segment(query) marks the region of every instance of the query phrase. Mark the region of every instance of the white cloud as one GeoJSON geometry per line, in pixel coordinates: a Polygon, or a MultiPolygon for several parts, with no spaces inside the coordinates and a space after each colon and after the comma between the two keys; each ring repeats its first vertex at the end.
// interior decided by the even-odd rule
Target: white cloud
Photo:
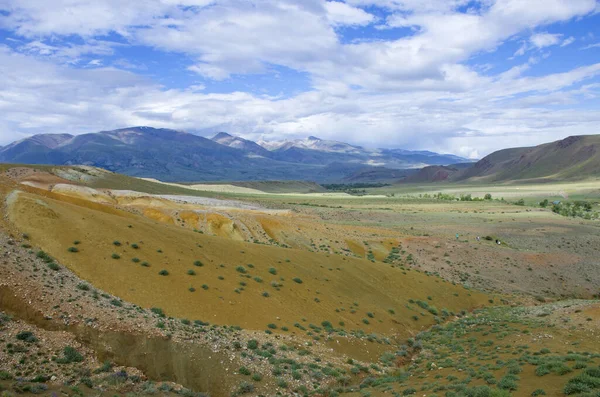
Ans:
{"type": "Polygon", "coordinates": [[[563,41],[560,46],[563,47],[567,46],[575,42],[577,40],[572,36],[570,36],[563,41]]]}
{"type": "Polygon", "coordinates": [[[52,45],[37,39],[16,47],[21,52],[37,56],[55,59],[62,62],[73,63],[79,62],[82,56],[88,55],[103,56],[108,56],[114,54],[114,48],[121,45],[117,43],[99,40],[91,39],[84,44],[63,43],[54,41],[52,45]]]}
{"type": "MultiPolygon", "coordinates": [[[[578,108],[561,110],[545,108],[553,104],[575,103],[600,96],[600,86],[591,84],[582,89],[577,86],[600,74],[600,64],[579,68],[568,72],[539,77],[522,77],[520,72],[506,73],[496,78],[480,78],[469,91],[415,90],[408,92],[364,92],[329,86],[284,99],[240,93],[218,94],[204,92],[202,86],[185,89],[166,89],[133,73],[107,68],[76,70],[37,59],[0,47],[0,113],[4,115],[0,123],[0,145],[21,137],[24,133],[57,132],[82,133],[134,125],[148,125],[198,131],[226,130],[253,139],[264,137],[280,138],[317,135],[332,139],[345,140],[371,147],[384,146],[428,149],[466,155],[478,150],[480,155],[507,145],[508,136],[511,145],[534,144],[574,134],[594,133],[600,118],[600,111],[578,108]]],[[[449,70],[458,79],[469,71],[449,70]]]]}
{"type": "Polygon", "coordinates": [[[593,44],[587,45],[581,48],[583,50],[591,49],[594,48],[598,48],[600,47],[600,43],[595,43],[593,44]]]}
{"type": "Polygon", "coordinates": [[[331,24],[336,25],[356,25],[360,26],[369,24],[374,20],[374,16],[359,8],[353,7],[341,1],[326,1],[325,6],[327,13],[327,17],[331,24]]]}
{"type": "MultiPolygon", "coordinates": [[[[188,69],[209,78],[224,79],[237,74],[264,73],[270,70],[270,65],[280,65],[308,73],[315,81],[333,80],[374,89],[413,89],[420,86],[430,86],[435,83],[457,87],[455,64],[463,62],[480,51],[490,51],[515,34],[554,22],[568,20],[594,11],[597,0],[538,0],[534,1],[512,0],[363,0],[334,1],[308,0],[300,2],[291,0],[151,0],[124,3],[119,0],[59,0],[49,8],[43,0],[4,0],[10,12],[0,23],[25,36],[76,34],[86,36],[114,31],[119,33],[135,44],[149,45],[162,50],[180,52],[197,59],[197,63],[188,69]],[[364,25],[372,22],[374,17],[359,6],[378,6],[396,12],[386,20],[389,26],[413,26],[415,34],[395,40],[342,44],[332,25],[364,25]],[[464,6],[472,6],[464,13],[464,6]]],[[[532,37],[534,43],[545,44],[551,36],[532,37]]],[[[461,78],[468,85],[473,81],[461,78]]]]}
{"type": "Polygon", "coordinates": [[[561,41],[562,34],[538,33],[536,33],[530,37],[530,42],[537,48],[542,48],[551,46],[559,44],[561,41]]]}
{"type": "MultiPolygon", "coordinates": [[[[388,145],[430,149],[461,154],[485,153],[506,145],[510,136],[510,145],[539,143],[571,134],[596,132],[600,111],[576,107],[554,110],[552,106],[565,106],[598,96],[599,89],[588,83],[600,75],[600,65],[589,65],[561,73],[526,78],[524,72],[535,67],[533,59],[496,76],[466,64],[474,55],[493,51],[507,41],[525,40],[515,55],[524,55],[529,49],[571,44],[573,38],[541,32],[530,36],[530,32],[548,30],[548,25],[587,15],[595,10],[596,0],[478,0],[349,0],[344,3],[319,0],[152,0],[124,2],[117,0],[56,0],[50,8],[45,0],[0,0],[8,14],[0,17],[0,26],[12,30],[26,40],[14,45],[17,51],[0,46],[0,144],[30,132],[86,132],[132,125],[150,125],[200,131],[225,130],[255,138],[261,135],[294,136],[311,134],[371,146],[388,145]],[[86,64],[114,54],[115,44],[96,40],[96,35],[116,32],[129,43],[187,55],[195,63],[188,69],[210,79],[235,79],[238,74],[269,73],[276,65],[307,73],[313,85],[312,90],[284,99],[239,92],[213,94],[201,84],[182,89],[169,89],[136,74],[99,65],[88,69],[69,68],[67,62],[86,64]],[[339,26],[362,26],[375,22],[375,17],[359,7],[380,6],[393,13],[385,22],[388,28],[413,27],[413,33],[392,39],[344,43],[339,36],[339,26]],[[60,40],[69,35],[79,36],[86,43],[77,45],[60,40]],[[589,84],[583,92],[580,84],[589,84]]],[[[135,71],[134,59],[119,60],[113,64],[135,71]]]]}

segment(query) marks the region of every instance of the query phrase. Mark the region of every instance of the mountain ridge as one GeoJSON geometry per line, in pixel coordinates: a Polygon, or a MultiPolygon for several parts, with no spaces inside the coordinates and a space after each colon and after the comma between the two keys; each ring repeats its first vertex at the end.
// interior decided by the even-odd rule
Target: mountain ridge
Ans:
{"type": "Polygon", "coordinates": [[[494,152],[480,160],[468,168],[456,173],[449,179],[453,181],[494,182],[540,180],[575,180],[600,175],[600,135],[580,135],[578,136],[570,136],[564,139],[531,147],[524,147],[504,149],[494,152]]]}
{"type": "Polygon", "coordinates": [[[447,164],[455,162],[455,156],[380,149],[371,150],[341,142],[324,140],[313,136],[293,142],[274,150],[268,150],[255,142],[223,132],[218,133],[210,139],[183,131],[142,126],[137,126],[80,135],[60,134],[43,134],[24,139],[0,148],[0,162],[61,165],[73,165],[77,164],[95,166],[136,177],[151,177],[173,182],[232,180],[310,180],[318,182],[339,182],[361,168],[380,167],[394,169],[418,168],[430,164],[447,164]]]}

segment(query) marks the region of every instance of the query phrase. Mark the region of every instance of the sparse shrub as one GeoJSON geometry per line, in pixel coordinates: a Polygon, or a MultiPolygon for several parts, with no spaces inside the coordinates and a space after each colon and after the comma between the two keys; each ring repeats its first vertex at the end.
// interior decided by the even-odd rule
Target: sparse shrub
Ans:
{"type": "Polygon", "coordinates": [[[252,393],[255,389],[254,385],[244,381],[242,381],[239,385],[234,395],[240,395],[250,393],[252,393]]]}
{"type": "Polygon", "coordinates": [[[116,253],[113,253],[111,256],[111,258],[116,260],[120,259],[120,255],[116,253]]]}
{"type": "Polygon", "coordinates": [[[74,348],[70,346],[68,346],[63,349],[63,357],[60,358],[56,360],[57,363],[62,364],[66,364],[78,362],[82,362],[84,359],[82,355],[74,348]]]}
{"type": "Polygon", "coordinates": [[[195,276],[196,274],[197,273],[193,270],[191,269],[187,271],[187,274],[191,276],[195,276]]]}
{"type": "Polygon", "coordinates": [[[165,317],[165,313],[164,312],[161,308],[154,307],[150,309],[152,313],[153,313],[159,316],[160,317],[164,318],[165,317]]]}
{"type": "Polygon", "coordinates": [[[54,262],[51,262],[46,265],[52,270],[56,271],[60,270],[60,266],[54,262]]]}
{"type": "Polygon", "coordinates": [[[201,289],[208,290],[209,288],[209,286],[207,284],[203,284],[201,287],[203,288],[201,289]]]}
{"type": "Polygon", "coordinates": [[[150,267],[150,263],[146,261],[145,261],[141,263],[141,266],[146,267],[150,267]]]}
{"type": "Polygon", "coordinates": [[[293,281],[299,284],[302,284],[303,283],[302,279],[301,279],[297,277],[296,277],[292,279],[294,280],[293,281]]]}
{"type": "Polygon", "coordinates": [[[84,291],[89,291],[90,289],[89,285],[88,285],[85,283],[80,283],[77,285],[77,289],[84,291]]]}
{"type": "Polygon", "coordinates": [[[162,276],[168,276],[169,274],[170,273],[166,270],[165,269],[161,270],[158,274],[162,276]]]}
{"type": "Polygon", "coordinates": [[[543,395],[546,395],[546,393],[543,389],[539,389],[539,388],[535,390],[531,393],[531,396],[534,397],[543,395]]]}
{"type": "Polygon", "coordinates": [[[257,341],[253,339],[247,342],[247,348],[252,350],[256,350],[258,347],[258,341],[257,341]]]}
{"type": "Polygon", "coordinates": [[[117,246],[121,246],[122,245],[120,241],[116,240],[114,242],[113,240],[113,245],[117,246]]]}
{"type": "Polygon", "coordinates": [[[79,252],[79,249],[75,247],[69,247],[68,250],[68,252],[75,253],[79,252]]]}
{"type": "Polygon", "coordinates": [[[404,390],[403,389],[402,395],[404,395],[404,396],[416,394],[417,390],[416,389],[411,387],[412,388],[408,388],[404,390]]]}
{"type": "Polygon", "coordinates": [[[277,274],[277,270],[275,268],[271,267],[272,268],[268,268],[270,269],[268,270],[270,274],[275,275],[277,274]]]}
{"type": "Polygon", "coordinates": [[[140,259],[136,257],[134,257],[133,259],[132,257],[132,262],[135,263],[139,263],[140,261],[140,259]]]}
{"type": "Polygon", "coordinates": [[[114,306],[118,307],[122,307],[123,306],[121,301],[120,301],[116,299],[112,299],[110,303],[114,306]]]}
{"type": "Polygon", "coordinates": [[[203,264],[200,260],[196,260],[193,264],[195,265],[193,266],[202,267],[203,265],[203,264]]]}
{"type": "Polygon", "coordinates": [[[262,380],[262,376],[260,374],[256,373],[252,375],[252,380],[256,382],[258,382],[262,380]]]}
{"type": "Polygon", "coordinates": [[[139,249],[139,245],[135,243],[130,245],[132,246],[131,247],[134,249],[139,249]]]}
{"type": "Polygon", "coordinates": [[[33,343],[37,341],[37,339],[33,333],[29,331],[21,331],[16,335],[16,339],[23,341],[27,343],[33,343]]]}
{"type": "Polygon", "coordinates": [[[238,372],[242,375],[246,375],[247,376],[251,375],[251,371],[247,368],[245,367],[241,367],[238,372]]]}
{"type": "Polygon", "coordinates": [[[266,291],[265,290],[262,294],[263,297],[268,297],[271,295],[266,291]]]}
{"type": "Polygon", "coordinates": [[[497,385],[500,389],[509,390],[516,390],[517,388],[517,382],[518,378],[514,375],[510,374],[505,376],[501,379],[500,380],[497,385]]]}
{"type": "Polygon", "coordinates": [[[247,272],[246,268],[243,266],[237,266],[236,269],[236,271],[242,274],[246,274],[247,272]]]}

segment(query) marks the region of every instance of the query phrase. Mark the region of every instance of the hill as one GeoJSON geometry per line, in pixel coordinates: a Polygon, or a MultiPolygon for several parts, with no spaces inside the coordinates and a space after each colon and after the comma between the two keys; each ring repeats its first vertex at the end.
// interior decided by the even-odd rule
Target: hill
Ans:
{"type": "Polygon", "coordinates": [[[407,177],[400,182],[405,183],[413,183],[436,182],[441,182],[447,180],[459,170],[451,166],[429,166],[423,168],[416,173],[407,177]]]}
{"type": "Polygon", "coordinates": [[[492,182],[541,179],[558,181],[583,179],[591,177],[597,177],[600,173],[600,135],[587,135],[583,136],[572,136],[559,141],[528,148],[514,148],[497,151],[485,157],[469,168],[455,175],[452,179],[456,181],[483,182],[492,182]]]}

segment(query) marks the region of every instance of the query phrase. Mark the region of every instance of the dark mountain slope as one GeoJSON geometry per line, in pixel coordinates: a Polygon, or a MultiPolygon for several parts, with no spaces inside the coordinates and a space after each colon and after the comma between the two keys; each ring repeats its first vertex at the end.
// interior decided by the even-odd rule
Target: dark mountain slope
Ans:
{"type": "Polygon", "coordinates": [[[528,148],[519,148],[500,150],[487,156],[469,168],[455,175],[452,179],[459,181],[483,181],[487,182],[542,179],[561,180],[581,179],[600,176],[600,135],[588,135],[584,136],[572,136],[559,141],[528,148]]]}

